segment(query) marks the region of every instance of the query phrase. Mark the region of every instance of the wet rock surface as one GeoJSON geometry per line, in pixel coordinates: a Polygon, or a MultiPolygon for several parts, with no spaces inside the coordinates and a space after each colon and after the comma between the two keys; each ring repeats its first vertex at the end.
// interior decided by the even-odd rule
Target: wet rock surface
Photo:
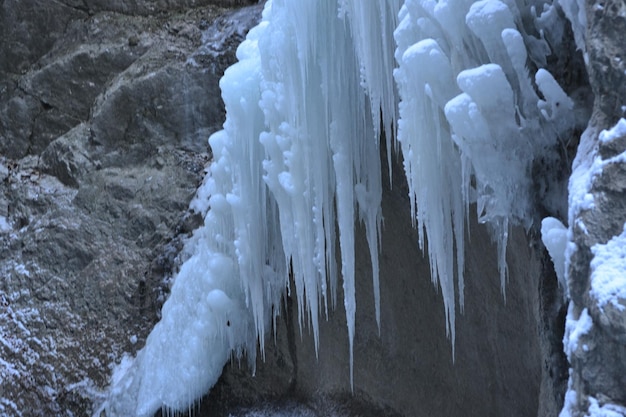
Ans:
{"type": "Polygon", "coordinates": [[[58,2],[34,1],[3,1],[0,12],[0,265],[0,414],[4,416],[57,416],[86,415],[109,379],[112,364],[141,347],[158,316],[185,238],[201,223],[201,217],[187,210],[211,157],[207,136],[222,125],[224,111],[217,83],[225,68],[234,60],[234,50],[260,13],[258,6],[237,13],[208,1],[128,2],[58,2]],[[195,58],[209,54],[212,60],[195,58]]]}

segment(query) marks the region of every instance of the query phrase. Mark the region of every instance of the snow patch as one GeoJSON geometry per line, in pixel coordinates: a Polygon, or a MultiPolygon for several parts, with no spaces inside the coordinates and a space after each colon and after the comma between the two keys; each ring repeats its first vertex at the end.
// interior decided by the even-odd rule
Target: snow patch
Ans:
{"type": "Polygon", "coordinates": [[[20,274],[25,276],[30,277],[30,273],[24,264],[17,264],[15,267],[15,271],[20,274]]]}
{"type": "MultiPolygon", "coordinates": [[[[623,417],[626,413],[626,407],[615,404],[607,403],[602,403],[596,398],[592,396],[585,397],[588,402],[586,407],[588,407],[583,417],[623,417]]],[[[577,395],[576,391],[572,389],[572,382],[571,376],[568,385],[568,389],[565,395],[564,406],[558,417],[574,417],[580,415],[577,399],[577,395]]]]}
{"type": "Polygon", "coordinates": [[[593,258],[590,263],[591,269],[590,284],[591,282],[590,294],[597,302],[601,311],[609,303],[619,311],[626,311],[626,228],[620,235],[613,237],[610,241],[605,244],[597,244],[592,247],[593,258]]]}
{"type": "Polygon", "coordinates": [[[586,308],[581,311],[580,315],[576,318],[575,316],[573,303],[570,303],[566,320],[564,340],[564,350],[569,359],[570,357],[578,349],[579,339],[583,336],[589,333],[589,332],[593,326],[593,321],[586,308]]]}
{"type": "Polygon", "coordinates": [[[587,411],[586,417],[623,417],[626,413],[626,407],[621,406],[616,404],[612,404],[608,403],[602,404],[594,397],[590,396],[589,398],[589,407],[587,411]]]}
{"type": "Polygon", "coordinates": [[[619,138],[626,136],[626,119],[622,118],[611,129],[602,131],[599,136],[599,141],[603,143],[607,143],[619,138]]]}
{"type": "MultiPolygon", "coordinates": [[[[569,182],[569,196],[568,200],[569,206],[569,223],[574,224],[576,219],[581,211],[593,209],[594,205],[594,197],[590,192],[593,182],[598,175],[600,175],[605,167],[610,164],[621,163],[626,163],[626,151],[608,159],[603,159],[598,155],[594,138],[596,131],[592,128],[587,128],[583,133],[581,137],[581,146],[573,165],[573,170],[569,182]]],[[[626,135],[626,119],[620,119],[614,127],[608,130],[604,130],[599,133],[599,141],[605,143],[626,135]]]]}

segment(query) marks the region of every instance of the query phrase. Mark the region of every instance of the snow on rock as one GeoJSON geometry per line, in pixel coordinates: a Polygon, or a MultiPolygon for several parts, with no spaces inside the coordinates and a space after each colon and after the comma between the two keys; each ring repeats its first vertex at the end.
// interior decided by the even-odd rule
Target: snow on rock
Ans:
{"type": "Polygon", "coordinates": [[[620,368],[609,359],[599,362],[587,353],[599,347],[605,352],[615,349],[623,349],[623,342],[626,331],[624,317],[625,297],[624,288],[626,281],[623,275],[626,267],[624,245],[626,234],[620,221],[614,222],[615,212],[610,199],[605,198],[605,190],[615,186],[618,191],[622,189],[620,176],[616,175],[626,161],[626,152],[618,153],[623,147],[619,144],[609,152],[603,152],[603,147],[610,148],[614,141],[623,138],[625,123],[622,118],[613,128],[600,132],[596,124],[590,124],[582,136],[569,184],[569,224],[566,263],[567,276],[571,300],[567,316],[564,343],[565,351],[572,366],[568,391],[561,416],[581,415],[581,409],[589,416],[624,415],[612,404],[595,402],[593,395],[602,394],[611,387],[623,387],[620,368]]]}
{"type": "Polygon", "coordinates": [[[597,244],[592,247],[593,258],[591,261],[590,294],[597,303],[602,311],[606,305],[610,303],[613,307],[622,312],[626,310],[626,228],[623,233],[613,238],[605,244],[597,244]]]}
{"type": "Polygon", "coordinates": [[[9,232],[12,230],[12,227],[5,216],[0,216],[0,233],[4,233],[9,232]]]}
{"type": "MultiPolygon", "coordinates": [[[[600,402],[598,399],[592,396],[587,396],[588,404],[588,408],[583,417],[623,417],[626,413],[626,407],[621,406],[616,404],[600,402]]],[[[576,400],[577,393],[569,387],[565,397],[564,406],[558,417],[574,417],[579,415],[576,400]]]]}
{"type": "Polygon", "coordinates": [[[564,342],[564,350],[569,359],[571,360],[572,356],[579,347],[584,348],[580,341],[581,337],[589,333],[594,324],[591,317],[589,314],[587,309],[583,309],[581,313],[576,317],[574,312],[574,308],[571,303],[566,318],[564,342]]]}
{"type": "Polygon", "coordinates": [[[623,417],[626,413],[626,408],[620,405],[614,404],[608,404],[601,402],[597,399],[591,396],[589,398],[589,407],[587,417],[623,417]]]}
{"type": "MultiPolygon", "coordinates": [[[[573,165],[573,170],[569,182],[569,220],[570,224],[576,223],[575,220],[580,212],[586,210],[591,210],[594,206],[594,197],[590,192],[593,182],[603,171],[610,164],[618,164],[626,162],[626,153],[622,153],[603,160],[598,153],[593,140],[594,130],[589,128],[581,136],[581,149],[573,165]]],[[[604,130],[599,133],[598,139],[602,144],[607,144],[616,139],[626,136],[626,119],[620,119],[614,127],[608,130],[604,130]]],[[[584,227],[585,226],[578,223],[579,226],[584,227]]]]}
{"type": "Polygon", "coordinates": [[[622,118],[617,122],[615,126],[608,130],[605,130],[600,133],[599,140],[602,143],[607,143],[619,138],[626,136],[626,119],[622,118]]]}

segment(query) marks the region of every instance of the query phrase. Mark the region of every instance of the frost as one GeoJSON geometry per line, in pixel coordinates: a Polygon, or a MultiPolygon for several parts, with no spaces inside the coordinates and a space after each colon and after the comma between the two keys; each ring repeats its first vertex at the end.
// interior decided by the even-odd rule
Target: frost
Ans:
{"type": "Polygon", "coordinates": [[[0,411],[1,411],[5,412],[8,416],[10,410],[17,416],[21,416],[23,415],[17,405],[17,404],[7,398],[3,397],[0,397],[0,411]]]}

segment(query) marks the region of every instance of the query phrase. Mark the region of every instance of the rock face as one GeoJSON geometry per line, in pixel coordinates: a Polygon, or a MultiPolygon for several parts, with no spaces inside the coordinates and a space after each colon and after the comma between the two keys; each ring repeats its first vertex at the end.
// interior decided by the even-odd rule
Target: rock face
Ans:
{"type": "Polygon", "coordinates": [[[157,317],[184,238],[202,221],[187,209],[211,157],[206,138],[222,124],[224,111],[217,82],[225,69],[234,59],[234,50],[259,13],[259,7],[235,13],[206,1],[65,2],[0,1],[0,277],[0,416],[56,416],[85,415],[110,377],[109,365],[142,345],[157,317]]]}
{"type": "MultiPolygon", "coordinates": [[[[612,305],[600,308],[591,290],[591,263],[594,245],[603,245],[622,233],[626,220],[626,166],[622,160],[612,158],[626,151],[626,137],[618,137],[608,143],[599,140],[600,131],[613,127],[620,118],[626,117],[626,45],[621,39],[626,27],[626,4],[622,1],[591,1],[586,3],[585,13],[587,18],[586,46],[589,59],[587,65],[591,85],[595,98],[593,115],[581,142],[575,162],[575,172],[578,177],[589,178],[589,182],[584,190],[594,203],[592,207],[570,208],[570,227],[575,248],[570,257],[569,274],[570,295],[572,300],[568,316],[572,329],[569,333],[571,349],[568,356],[571,363],[569,410],[574,417],[604,412],[617,416],[626,416],[626,310],[612,305]],[[574,329],[582,330],[582,324],[588,316],[591,324],[576,340],[572,334],[574,329]],[[595,158],[605,166],[601,172],[594,173],[592,163],[595,158]]],[[[626,307],[626,299],[620,299],[619,304],[626,307]]]]}

